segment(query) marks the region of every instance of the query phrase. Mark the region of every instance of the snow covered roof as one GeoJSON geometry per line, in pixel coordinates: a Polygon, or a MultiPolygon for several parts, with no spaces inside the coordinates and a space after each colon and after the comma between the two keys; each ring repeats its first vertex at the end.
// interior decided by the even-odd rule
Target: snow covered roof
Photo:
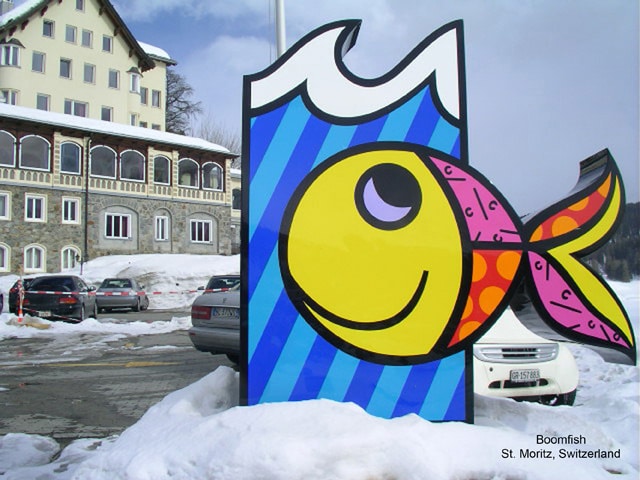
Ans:
{"type": "Polygon", "coordinates": [[[154,59],[157,59],[171,65],[175,65],[178,63],[171,58],[169,54],[164,50],[158,47],[142,42],[138,41],[138,43],[148,55],[154,59]]]}
{"type": "Polygon", "coordinates": [[[227,148],[207,141],[203,139],[175,134],[151,129],[110,122],[64,114],[44,111],[0,103],[0,117],[4,117],[19,120],[29,121],[59,127],[71,128],[90,133],[97,133],[141,140],[196,149],[223,154],[227,157],[234,158],[239,155],[230,152],[227,148]]]}

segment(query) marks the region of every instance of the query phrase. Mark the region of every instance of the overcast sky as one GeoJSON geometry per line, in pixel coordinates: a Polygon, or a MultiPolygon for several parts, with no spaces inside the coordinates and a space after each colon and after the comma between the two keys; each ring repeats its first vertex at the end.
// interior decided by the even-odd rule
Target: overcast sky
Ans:
{"type": "MultiPolygon", "coordinates": [[[[520,214],[540,208],[571,190],[577,179],[579,161],[608,146],[621,168],[629,202],[638,202],[639,167],[638,114],[639,2],[635,0],[457,0],[285,0],[287,43],[289,47],[312,29],[332,21],[355,17],[363,21],[357,44],[344,59],[355,75],[370,78],[380,76],[393,67],[423,39],[438,27],[455,19],[464,20],[470,163],[497,186],[520,214]]],[[[165,49],[178,63],[177,71],[185,76],[211,119],[240,134],[242,76],[263,70],[275,59],[274,0],[117,0],[113,3],[137,39],[165,49]]]]}

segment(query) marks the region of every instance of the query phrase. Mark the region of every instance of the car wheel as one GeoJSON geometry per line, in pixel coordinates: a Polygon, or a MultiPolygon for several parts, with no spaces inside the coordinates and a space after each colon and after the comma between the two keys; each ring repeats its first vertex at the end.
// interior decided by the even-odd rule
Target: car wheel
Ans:
{"type": "Polygon", "coordinates": [[[132,311],[137,312],[141,311],[140,310],[140,298],[138,297],[136,301],[136,304],[132,307],[132,311]]]}
{"type": "Polygon", "coordinates": [[[141,307],[141,310],[145,311],[147,310],[149,306],[149,301],[147,297],[146,301],[144,301],[141,307]]]}
{"type": "Polygon", "coordinates": [[[92,318],[97,319],[98,317],[98,308],[96,304],[94,304],[92,315],[92,318]]]}
{"type": "Polygon", "coordinates": [[[85,307],[83,304],[81,307],[79,320],[80,322],[84,321],[86,317],[85,316],[85,307]]]}

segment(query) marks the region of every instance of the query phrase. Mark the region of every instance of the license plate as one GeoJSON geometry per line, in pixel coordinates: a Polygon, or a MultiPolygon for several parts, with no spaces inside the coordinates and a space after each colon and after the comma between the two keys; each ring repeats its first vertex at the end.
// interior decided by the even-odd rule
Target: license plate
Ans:
{"type": "Polygon", "coordinates": [[[524,369],[520,370],[510,370],[510,380],[515,383],[520,383],[531,382],[536,381],[540,379],[540,373],[539,369],[524,369]]]}
{"type": "Polygon", "coordinates": [[[36,313],[38,317],[51,317],[51,311],[37,311],[36,313]]]}
{"type": "Polygon", "coordinates": [[[239,309],[234,308],[222,307],[213,307],[212,310],[212,316],[217,317],[239,317],[239,309]]]}

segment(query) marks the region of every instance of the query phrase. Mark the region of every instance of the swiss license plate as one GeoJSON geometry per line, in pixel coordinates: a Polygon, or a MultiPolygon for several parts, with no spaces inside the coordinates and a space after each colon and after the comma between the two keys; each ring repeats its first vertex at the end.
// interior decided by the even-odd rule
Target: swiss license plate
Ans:
{"type": "Polygon", "coordinates": [[[539,369],[523,369],[519,370],[510,370],[510,380],[515,383],[520,383],[531,382],[536,381],[540,379],[540,373],[539,369]]]}
{"type": "Polygon", "coordinates": [[[42,318],[43,317],[50,317],[51,315],[51,311],[37,311],[37,316],[42,318]]]}
{"type": "Polygon", "coordinates": [[[239,317],[239,309],[226,307],[213,307],[212,310],[212,316],[217,317],[239,317]]]}

